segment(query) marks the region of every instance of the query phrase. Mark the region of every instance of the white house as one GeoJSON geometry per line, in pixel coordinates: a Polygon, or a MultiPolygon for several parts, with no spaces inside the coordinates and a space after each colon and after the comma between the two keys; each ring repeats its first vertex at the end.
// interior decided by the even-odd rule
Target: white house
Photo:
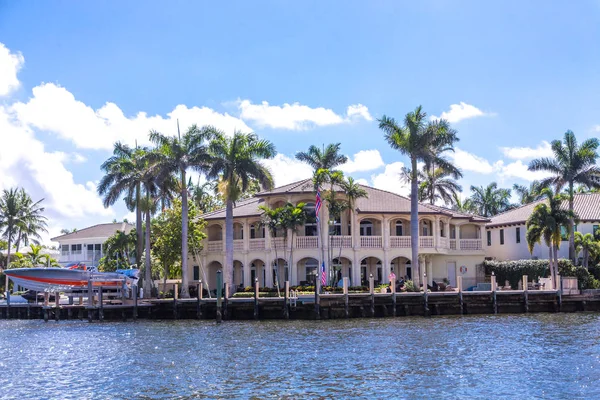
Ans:
{"type": "MultiPolygon", "coordinates": [[[[491,222],[486,225],[485,252],[486,257],[502,260],[512,260],[536,258],[541,259],[548,259],[549,249],[544,243],[536,244],[532,254],[529,252],[526,239],[526,222],[536,206],[545,200],[540,200],[497,215],[491,218],[491,222]]],[[[574,210],[578,216],[580,221],[574,229],[584,234],[593,233],[600,229],[600,192],[591,194],[576,194],[574,200],[574,210]]],[[[569,245],[566,229],[563,229],[563,241],[559,249],[559,258],[568,258],[569,245]]],[[[568,210],[568,201],[564,200],[561,207],[568,210]]]]}
{"type": "Polygon", "coordinates": [[[118,231],[122,231],[128,234],[135,226],[124,222],[118,223],[112,223],[100,224],[78,230],[78,231],[55,237],[51,239],[59,244],[58,248],[60,252],[58,262],[63,265],[74,262],[82,262],[89,266],[97,266],[99,261],[104,255],[104,244],[109,237],[113,235],[118,231]]]}

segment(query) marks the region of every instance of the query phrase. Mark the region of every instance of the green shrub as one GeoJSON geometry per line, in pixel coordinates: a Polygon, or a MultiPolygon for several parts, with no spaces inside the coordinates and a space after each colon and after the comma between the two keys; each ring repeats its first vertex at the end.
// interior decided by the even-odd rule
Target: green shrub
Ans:
{"type": "Polygon", "coordinates": [[[405,283],[404,287],[407,292],[420,292],[420,288],[416,286],[412,280],[407,280],[405,283]]]}

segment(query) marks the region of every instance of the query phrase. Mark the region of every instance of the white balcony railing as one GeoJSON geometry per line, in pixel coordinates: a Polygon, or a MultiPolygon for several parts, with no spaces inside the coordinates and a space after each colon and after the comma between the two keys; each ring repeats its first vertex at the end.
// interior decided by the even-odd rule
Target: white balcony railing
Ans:
{"type": "Polygon", "coordinates": [[[211,252],[219,252],[223,251],[223,241],[219,240],[220,241],[209,241],[208,244],[208,251],[211,252]]]}
{"type": "Polygon", "coordinates": [[[318,237],[314,236],[298,236],[296,239],[296,248],[303,249],[308,249],[317,248],[318,246],[318,237]]]}
{"type": "Polygon", "coordinates": [[[482,248],[482,240],[480,239],[460,239],[460,250],[472,251],[477,250],[481,250],[482,248]]]}
{"type": "Polygon", "coordinates": [[[422,248],[433,248],[434,246],[434,238],[431,236],[422,236],[424,237],[419,237],[419,247],[422,248]]]}
{"type": "Polygon", "coordinates": [[[411,236],[391,236],[390,239],[390,246],[393,248],[410,248],[411,246],[412,241],[411,240],[411,236]]]}
{"type": "Polygon", "coordinates": [[[279,237],[273,237],[275,238],[271,238],[271,246],[273,249],[282,250],[285,248],[285,238],[279,237]]]}
{"type": "Polygon", "coordinates": [[[233,240],[233,250],[236,251],[243,251],[244,249],[244,243],[243,239],[233,240]]]}
{"type": "Polygon", "coordinates": [[[379,248],[383,247],[382,244],[382,237],[380,236],[362,236],[360,237],[361,247],[368,248],[379,248]]]}
{"type": "Polygon", "coordinates": [[[350,236],[331,236],[330,239],[330,246],[333,248],[351,248],[352,246],[352,237],[350,236]]]}
{"type": "Polygon", "coordinates": [[[456,244],[457,240],[455,239],[450,239],[449,242],[449,246],[450,250],[456,250],[456,244]]]}
{"type": "Polygon", "coordinates": [[[448,247],[448,239],[444,237],[439,237],[438,248],[442,248],[447,249],[448,247]]]}
{"type": "Polygon", "coordinates": [[[265,248],[265,239],[263,238],[256,238],[254,239],[249,239],[249,250],[264,250],[265,248]]]}

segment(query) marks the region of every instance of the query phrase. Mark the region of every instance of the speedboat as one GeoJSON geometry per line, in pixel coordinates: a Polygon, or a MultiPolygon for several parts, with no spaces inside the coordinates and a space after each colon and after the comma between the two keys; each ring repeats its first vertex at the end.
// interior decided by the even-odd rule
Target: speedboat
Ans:
{"type": "Polygon", "coordinates": [[[28,268],[8,269],[3,272],[16,284],[29,290],[50,292],[80,289],[86,289],[89,282],[94,287],[116,288],[129,287],[138,283],[139,269],[124,269],[113,272],[99,272],[93,267],[88,268],[85,264],[79,263],[70,264],[65,267],[53,268],[28,268]]]}

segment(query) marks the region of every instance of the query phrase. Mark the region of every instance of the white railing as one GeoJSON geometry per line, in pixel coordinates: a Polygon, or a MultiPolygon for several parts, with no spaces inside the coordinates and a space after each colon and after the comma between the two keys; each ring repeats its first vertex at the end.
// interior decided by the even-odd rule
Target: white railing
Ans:
{"type": "Polygon", "coordinates": [[[244,243],[243,239],[233,240],[233,250],[236,251],[243,251],[244,249],[244,243]]]}
{"type": "Polygon", "coordinates": [[[264,250],[265,248],[265,239],[263,238],[258,238],[256,239],[249,239],[249,250],[264,250]]]}
{"type": "Polygon", "coordinates": [[[352,237],[350,236],[331,236],[330,239],[330,246],[333,248],[351,248],[352,246],[352,237]]]}
{"type": "Polygon", "coordinates": [[[303,249],[308,249],[317,248],[318,246],[318,237],[314,236],[298,236],[296,239],[296,248],[303,249]]]}
{"type": "Polygon", "coordinates": [[[419,237],[419,247],[424,248],[433,248],[434,246],[434,241],[432,236],[426,236],[422,237],[419,237]]]}
{"type": "Polygon", "coordinates": [[[382,244],[382,237],[380,236],[362,236],[360,237],[361,247],[370,248],[379,248],[383,247],[382,244]]]}
{"type": "Polygon", "coordinates": [[[452,250],[456,250],[457,248],[456,244],[457,240],[455,239],[450,239],[449,242],[449,248],[452,250]]]}
{"type": "Polygon", "coordinates": [[[480,239],[460,239],[460,250],[481,250],[482,248],[482,240],[480,239]]]}
{"type": "Polygon", "coordinates": [[[209,241],[208,244],[208,251],[211,252],[218,252],[223,251],[223,241],[209,241]]]}
{"type": "Polygon", "coordinates": [[[410,248],[411,246],[412,241],[411,240],[411,236],[391,236],[390,239],[390,246],[393,248],[410,248]]]}
{"type": "Polygon", "coordinates": [[[275,237],[271,238],[271,247],[274,249],[283,250],[285,247],[285,238],[279,237],[275,237]]]}
{"type": "Polygon", "coordinates": [[[448,248],[448,239],[444,237],[439,237],[438,248],[448,248]]]}

